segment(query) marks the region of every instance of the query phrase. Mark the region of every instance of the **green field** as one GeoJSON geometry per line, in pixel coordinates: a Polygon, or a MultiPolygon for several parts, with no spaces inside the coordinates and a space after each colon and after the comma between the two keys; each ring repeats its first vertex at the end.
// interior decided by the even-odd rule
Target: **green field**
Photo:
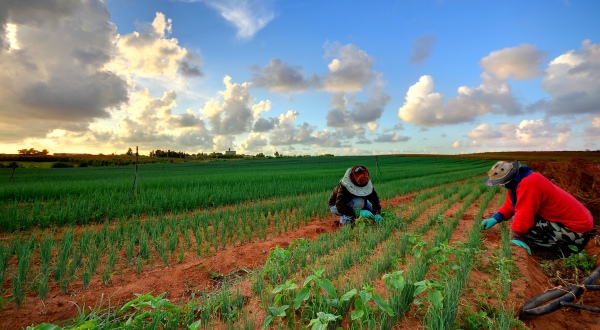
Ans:
{"type": "MultiPolygon", "coordinates": [[[[249,271],[242,281],[251,282],[252,295],[243,299],[230,282],[208,295],[191,296],[186,304],[173,305],[156,291],[152,296],[139,291],[140,297],[114,311],[95,310],[63,324],[64,329],[85,325],[120,328],[129,322],[131,328],[255,329],[260,327],[329,329],[339,326],[357,329],[398,327],[412,306],[418,306],[420,323],[431,329],[448,329],[466,322],[459,313],[458,304],[481,247],[480,221],[471,221],[464,241],[448,242],[466,212],[476,220],[480,218],[499,190],[485,186],[481,181],[494,160],[439,157],[365,156],[293,158],[152,165],[135,166],[51,169],[29,168],[0,169],[0,230],[0,281],[3,285],[0,294],[0,316],[41,300],[52,305],[49,292],[60,289],[59,295],[70,295],[75,284],[82,295],[97,291],[89,283],[110,286],[116,273],[129,270],[132,275],[183,262],[191,254],[202,259],[237,246],[250,245],[277,239],[330,215],[327,204],[328,196],[348,167],[362,164],[369,168],[374,185],[382,201],[411,194],[410,202],[385,209],[385,223],[381,226],[358,224],[355,228],[345,227],[312,240],[300,239],[286,247],[273,249],[263,267],[249,271]],[[253,300],[263,309],[258,317],[247,310],[253,300]],[[443,215],[452,207],[454,213],[448,218],[443,215]]],[[[507,226],[502,227],[502,247],[493,254],[497,288],[491,293],[498,302],[507,298],[510,290],[511,251],[507,238],[507,226]]],[[[497,329],[508,329],[518,324],[510,307],[501,304],[496,314],[480,320],[497,329]]]]}

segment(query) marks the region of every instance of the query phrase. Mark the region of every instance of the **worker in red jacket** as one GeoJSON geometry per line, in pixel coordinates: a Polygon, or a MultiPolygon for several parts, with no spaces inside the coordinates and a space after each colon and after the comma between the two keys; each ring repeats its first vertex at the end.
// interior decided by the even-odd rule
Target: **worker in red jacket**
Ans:
{"type": "Polygon", "coordinates": [[[329,198],[329,208],[333,214],[340,216],[340,222],[342,225],[354,223],[355,217],[359,216],[370,219],[379,224],[384,220],[380,214],[381,208],[380,201],[371,181],[369,172],[365,166],[355,166],[347,169],[344,175],[332,192],[329,198]]]}
{"type": "Polygon", "coordinates": [[[481,225],[484,230],[488,229],[498,223],[512,218],[511,231],[511,242],[526,249],[531,256],[530,245],[552,249],[558,252],[559,248],[564,253],[570,252],[569,245],[577,247],[578,251],[582,250],[595,231],[593,218],[589,210],[571,195],[554,184],[542,175],[534,172],[527,166],[521,166],[518,161],[510,162],[500,161],[491,167],[485,183],[490,186],[503,186],[508,189],[506,200],[499,210],[489,218],[482,221],[481,225]]]}

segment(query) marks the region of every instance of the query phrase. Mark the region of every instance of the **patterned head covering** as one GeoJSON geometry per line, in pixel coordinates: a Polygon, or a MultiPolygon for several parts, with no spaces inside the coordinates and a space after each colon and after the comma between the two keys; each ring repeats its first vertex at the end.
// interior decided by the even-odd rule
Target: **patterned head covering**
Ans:
{"type": "Polygon", "coordinates": [[[370,195],[373,191],[373,185],[370,179],[367,184],[363,187],[361,187],[352,182],[351,178],[351,174],[353,169],[358,168],[358,166],[348,168],[340,182],[350,193],[356,196],[360,196],[361,197],[370,195]]]}
{"type": "Polygon", "coordinates": [[[503,161],[498,161],[488,172],[488,177],[484,181],[487,185],[492,186],[504,185],[509,182],[516,177],[519,172],[520,164],[518,161],[511,162],[503,161]]]}

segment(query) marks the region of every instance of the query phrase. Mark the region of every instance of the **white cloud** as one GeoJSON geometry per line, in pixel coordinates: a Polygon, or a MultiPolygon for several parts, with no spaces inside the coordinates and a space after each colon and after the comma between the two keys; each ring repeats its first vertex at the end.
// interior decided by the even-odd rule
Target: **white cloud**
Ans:
{"type": "Polygon", "coordinates": [[[248,40],[253,38],[253,36],[266,26],[275,16],[271,6],[272,1],[268,0],[204,0],[205,3],[219,12],[222,17],[237,28],[237,38],[241,40],[248,40]]]}
{"type": "Polygon", "coordinates": [[[172,33],[172,20],[166,18],[163,13],[157,12],[152,24],[140,24],[141,31],[136,31],[132,33],[120,36],[116,45],[119,56],[108,67],[119,72],[124,72],[141,77],[145,77],[166,76],[172,79],[178,76],[179,73],[189,76],[197,76],[202,75],[197,65],[201,64],[199,59],[186,49],[180,46],[176,38],[168,38],[168,35],[172,33]]]}
{"type": "Polygon", "coordinates": [[[206,117],[211,127],[211,132],[216,135],[236,135],[249,131],[254,120],[255,112],[253,105],[254,99],[249,91],[249,83],[246,82],[241,84],[231,82],[231,77],[227,76],[223,79],[226,89],[220,93],[223,98],[223,102],[219,103],[218,101],[208,102],[201,111],[206,117]]]}
{"type": "Polygon", "coordinates": [[[522,113],[521,106],[515,98],[509,85],[486,73],[481,74],[482,82],[479,87],[459,87],[457,98],[450,98],[445,107],[442,94],[434,92],[434,81],[432,77],[427,75],[421,77],[418,82],[410,87],[405,97],[405,101],[398,111],[398,116],[401,120],[423,126],[435,126],[459,123],[472,121],[478,116],[488,113],[501,113],[512,115],[522,113]]]}
{"type": "Polygon", "coordinates": [[[111,17],[101,1],[24,1],[1,2],[0,8],[0,140],[4,143],[16,143],[28,137],[41,138],[55,130],[82,132],[97,118],[108,118],[110,108],[118,107],[128,101],[127,82],[120,76],[103,68],[113,56],[113,45],[117,35],[115,26],[107,20],[111,17]],[[11,34],[6,38],[7,31],[11,34]]]}
{"type": "Polygon", "coordinates": [[[244,150],[246,154],[255,154],[263,151],[264,147],[268,146],[268,138],[266,134],[257,132],[251,132],[241,145],[244,150]]]}
{"type": "Polygon", "coordinates": [[[505,80],[511,77],[516,80],[527,79],[533,79],[543,74],[538,68],[541,65],[547,53],[537,49],[534,45],[524,44],[517,47],[507,48],[492,52],[481,60],[480,64],[486,71],[494,75],[501,80],[505,80]]]}
{"type": "Polygon", "coordinates": [[[562,150],[570,142],[571,134],[570,123],[555,124],[542,119],[533,119],[529,120],[523,120],[518,124],[504,124],[498,125],[497,129],[493,129],[489,124],[481,124],[468,133],[468,137],[472,139],[474,145],[488,148],[492,150],[500,150],[504,149],[515,150],[562,150]]]}
{"type": "Polygon", "coordinates": [[[590,124],[590,125],[585,127],[584,130],[584,137],[591,140],[596,139],[600,139],[600,116],[596,116],[591,119],[590,124]]]}
{"type": "Polygon", "coordinates": [[[420,78],[418,82],[411,86],[406,93],[404,104],[399,109],[398,116],[402,121],[428,126],[444,123],[441,120],[443,116],[442,112],[443,108],[443,95],[438,93],[434,93],[434,81],[431,76],[425,75],[420,78]]]}
{"type": "Polygon", "coordinates": [[[377,136],[374,140],[374,142],[379,143],[385,143],[402,142],[406,142],[410,140],[411,138],[407,136],[400,136],[398,135],[394,132],[390,132],[388,133],[384,133],[377,136]]]}
{"type": "Polygon", "coordinates": [[[341,46],[338,44],[327,45],[326,52],[326,58],[333,58],[328,65],[329,72],[322,77],[323,89],[330,92],[356,92],[361,90],[363,86],[370,82],[375,76],[372,70],[374,61],[366,52],[351,44],[341,46]]]}
{"type": "Polygon", "coordinates": [[[463,146],[462,142],[460,141],[455,141],[452,145],[452,147],[456,149],[457,148],[459,148],[463,146]]]}
{"type": "Polygon", "coordinates": [[[546,108],[548,116],[549,115],[600,114],[600,45],[591,43],[591,41],[587,40],[582,43],[581,49],[577,51],[570,51],[558,57],[551,61],[546,71],[542,84],[542,88],[551,95],[551,100],[543,102],[535,106],[541,106],[546,108]]]}
{"type": "Polygon", "coordinates": [[[365,102],[356,101],[354,95],[349,96],[344,93],[338,93],[333,95],[331,101],[332,108],[328,111],[326,117],[328,126],[340,128],[352,126],[356,124],[368,124],[371,128],[375,123],[381,117],[387,104],[391,98],[383,90],[383,84],[378,82],[374,87],[368,90],[368,95],[369,99],[365,102]]]}
{"type": "Polygon", "coordinates": [[[270,91],[278,93],[293,92],[300,92],[304,91],[310,87],[318,84],[318,77],[314,76],[311,80],[304,78],[304,72],[301,66],[292,66],[279,59],[271,59],[268,65],[262,69],[257,66],[252,66],[250,70],[254,71],[251,80],[254,86],[260,88],[264,88],[270,91]]]}
{"type": "Polygon", "coordinates": [[[490,125],[486,123],[481,123],[483,124],[480,124],[468,133],[468,137],[469,137],[476,140],[485,139],[491,139],[498,138],[502,137],[502,133],[498,131],[495,131],[490,125]]]}

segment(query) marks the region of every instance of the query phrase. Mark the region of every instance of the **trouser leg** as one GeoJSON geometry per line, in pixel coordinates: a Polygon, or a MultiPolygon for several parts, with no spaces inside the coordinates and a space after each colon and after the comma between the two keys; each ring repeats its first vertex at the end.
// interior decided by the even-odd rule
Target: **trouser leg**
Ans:
{"type": "Polygon", "coordinates": [[[573,232],[561,223],[547,221],[537,215],[534,220],[534,225],[525,236],[530,244],[546,248],[557,248],[566,252],[570,250],[569,247],[571,245],[577,247],[578,251],[582,250],[593,235],[596,229],[582,233],[573,232]]]}

